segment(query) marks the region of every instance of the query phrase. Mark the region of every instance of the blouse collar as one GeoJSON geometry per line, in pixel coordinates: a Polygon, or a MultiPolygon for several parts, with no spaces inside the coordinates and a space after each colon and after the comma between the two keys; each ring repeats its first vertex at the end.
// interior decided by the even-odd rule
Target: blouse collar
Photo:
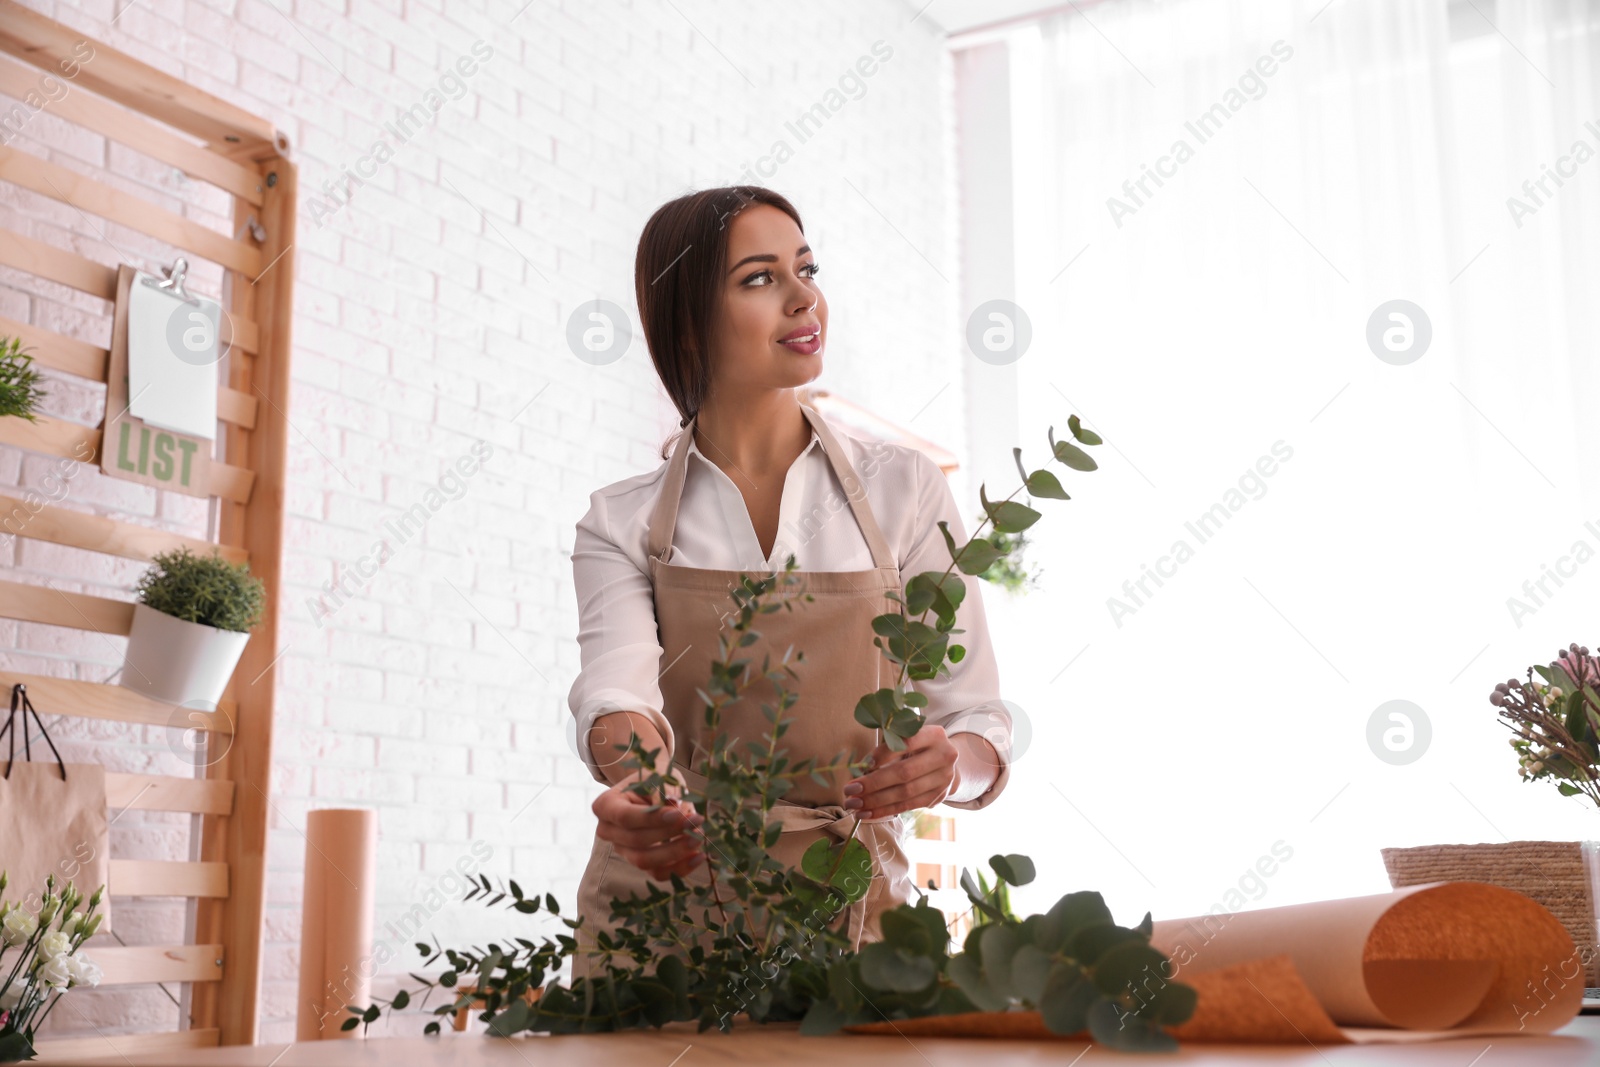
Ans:
{"type": "MultiPolygon", "coordinates": [[[[797,459],[804,456],[814,448],[824,452],[826,451],[821,443],[821,439],[814,426],[811,426],[811,437],[806,447],[797,459]]],[[[689,456],[698,457],[704,462],[716,467],[716,464],[699,449],[695,437],[691,435],[689,441],[689,456]]]]}

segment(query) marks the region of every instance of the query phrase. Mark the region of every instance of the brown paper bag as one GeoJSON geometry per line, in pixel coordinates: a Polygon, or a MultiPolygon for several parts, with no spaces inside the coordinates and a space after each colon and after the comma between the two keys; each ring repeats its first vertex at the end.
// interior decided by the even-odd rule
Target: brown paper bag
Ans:
{"type": "MultiPolygon", "coordinates": [[[[30,913],[37,914],[42,905],[47,875],[55,875],[57,896],[69,880],[86,898],[79,910],[87,910],[87,898],[109,879],[109,833],[104,767],[96,763],[63,763],[46,733],[44,738],[51,755],[33,761],[28,731],[29,714],[37,721],[39,713],[14,689],[11,713],[0,727],[0,736],[10,741],[0,759],[0,868],[7,872],[6,900],[21,901],[30,913]]],[[[109,886],[95,913],[103,917],[97,934],[111,932],[109,886]]]]}

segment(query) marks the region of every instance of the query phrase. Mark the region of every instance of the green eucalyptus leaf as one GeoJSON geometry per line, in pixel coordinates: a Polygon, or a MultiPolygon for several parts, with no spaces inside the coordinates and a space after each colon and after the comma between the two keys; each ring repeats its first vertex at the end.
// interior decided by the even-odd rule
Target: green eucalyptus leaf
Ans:
{"type": "Polygon", "coordinates": [[[990,989],[986,982],[978,961],[969,953],[961,953],[951,958],[946,968],[946,972],[959,988],[979,1009],[987,1011],[1001,1011],[1007,1007],[1008,1001],[1004,996],[990,989]]]}
{"type": "Polygon", "coordinates": [[[488,1025],[488,1032],[496,1036],[510,1036],[527,1028],[530,1005],[520,997],[515,999],[493,1018],[488,1025]]]}
{"type": "Polygon", "coordinates": [[[1135,933],[1135,937],[1116,944],[1104,951],[1093,965],[1093,975],[1096,987],[1109,996],[1116,997],[1131,992],[1136,1001],[1148,999],[1150,991],[1168,983],[1166,956],[1135,933]]]}
{"type": "Polygon", "coordinates": [[[1081,426],[1081,422],[1077,414],[1071,414],[1068,421],[1069,429],[1075,438],[1081,443],[1092,446],[1102,444],[1103,440],[1098,434],[1081,426]]]}
{"type": "Polygon", "coordinates": [[[636,978],[629,985],[630,992],[637,998],[643,1015],[650,1025],[658,1027],[672,1021],[676,1012],[677,998],[667,986],[653,979],[643,978],[636,978]]]}
{"type": "Polygon", "coordinates": [[[1088,1028],[1088,1014],[1090,1007],[1102,999],[1098,990],[1076,965],[1066,962],[1057,962],[1048,976],[1039,1001],[1039,1008],[1044,1024],[1051,1032],[1065,1036],[1079,1033],[1088,1028]]]}
{"type": "Polygon", "coordinates": [[[1011,965],[1014,954],[1022,945],[1022,939],[1017,928],[1007,923],[996,923],[985,928],[980,940],[984,979],[989,988],[1007,998],[1017,995],[1011,975],[1011,965]]]}
{"type": "Polygon", "coordinates": [[[1006,500],[995,503],[985,503],[985,512],[991,521],[995,531],[1001,533],[1015,533],[1023,531],[1032,526],[1041,516],[1040,512],[1019,502],[1006,500]]]}
{"type": "Polygon", "coordinates": [[[1011,983],[1017,995],[1030,1004],[1037,1005],[1040,1001],[1049,975],[1055,963],[1046,951],[1033,944],[1022,944],[1013,955],[1011,963],[1011,983]]]}
{"type": "Polygon", "coordinates": [[[410,999],[410,993],[403,989],[396,993],[391,1002],[391,1010],[398,1011],[404,1010],[409,1005],[410,999]]]}
{"type": "Polygon", "coordinates": [[[902,708],[895,712],[886,730],[895,736],[903,739],[916,735],[923,722],[922,716],[913,709],[909,708],[902,708]]]}
{"type": "Polygon", "coordinates": [[[1091,1006],[1088,1013],[1089,1031],[1096,1041],[1116,1050],[1140,1052],[1164,1052],[1177,1050],[1177,1041],[1158,1025],[1132,1012],[1124,1012],[1114,1001],[1102,999],[1091,1006]]]}
{"type": "Polygon", "coordinates": [[[1097,462],[1085,452],[1069,442],[1063,440],[1054,443],[1054,458],[1069,468],[1080,471],[1092,471],[1098,468],[1097,462]]]}
{"type": "Polygon", "coordinates": [[[1139,1013],[1154,1022],[1164,1025],[1177,1025],[1190,1020],[1198,1003],[1198,993],[1193,987],[1174,981],[1169,980],[1149,991],[1147,1005],[1139,1013]]]}
{"type": "Polygon", "coordinates": [[[854,719],[862,725],[874,729],[881,729],[890,721],[895,709],[894,690],[890,688],[881,688],[876,691],[865,695],[859,699],[854,710],[854,719]]]}
{"type": "Polygon", "coordinates": [[[862,980],[875,989],[899,993],[913,993],[927,988],[937,976],[938,968],[930,958],[880,941],[864,945],[857,954],[862,980]]]}
{"type": "Polygon", "coordinates": [[[958,575],[939,572],[924,572],[915,576],[907,583],[906,590],[907,615],[919,616],[931,608],[941,617],[953,617],[964,598],[967,590],[964,580],[958,575]]]}
{"type": "Polygon", "coordinates": [[[989,863],[999,877],[1014,886],[1026,885],[1034,880],[1036,873],[1034,865],[1030,858],[1024,855],[1017,854],[997,855],[990,857],[989,863]]]}
{"type": "Polygon", "coordinates": [[[818,997],[812,1001],[800,1023],[799,1034],[806,1036],[822,1036],[835,1033],[850,1021],[846,1012],[827,997],[818,997]]]}
{"type": "MultiPolygon", "coordinates": [[[[974,879],[973,873],[968,869],[963,869],[959,882],[960,887],[965,891],[970,901],[976,909],[994,919],[1003,919],[1004,915],[987,900],[987,894],[982,890],[974,879]]],[[[982,928],[975,927],[972,932],[975,936],[982,928]]]]}
{"type": "Polygon", "coordinates": [[[1125,942],[1133,942],[1148,946],[1141,935],[1136,931],[1109,923],[1090,925],[1079,931],[1069,942],[1070,955],[1084,965],[1094,966],[1107,951],[1125,942]]]}
{"type": "Polygon", "coordinates": [[[991,543],[981,538],[971,539],[964,548],[958,549],[948,528],[948,520],[939,520],[938,524],[952,559],[963,573],[972,574],[980,574],[1004,553],[991,543]]]}
{"type": "Polygon", "coordinates": [[[1081,929],[1092,925],[1113,923],[1113,917],[1101,894],[1095,891],[1077,891],[1063,896],[1047,913],[1060,923],[1063,939],[1069,942],[1081,929]]]}
{"type": "Polygon", "coordinates": [[[847,842],[834,842],[826,837],[812,843],[802,856],[801,869],[806,876],[823,885],[829,885],[845,894],[847,900],[852,902],[863,897],[869,887],[872,873],[872,859],[870,851],[860,839],[854,837],[847,842]]]}
{"type": "Polygon", "coordinates": [[[863,1004],[863,995],[851,978],[852,964],[849,959],[839,959],[829,966],[827,974],[828,997],[847,1012],[853,1012],[863,1004]]]}
{"type": "Polygon", "coordinates": [[[1056,476],[1048,470],[1040,469],[1027,475],[1025,483],[1028,493],[1033,497],[1066,500],[1071,500],[1056,476]]]}
{"type": "Polygon", "coordinates": [[[931,954],[934,942],[928,925],[916,914],[917,909],[909,905],[903,904],[880,913],[879,920],[883,938],[881,943],[926,956],[931,954]]]}

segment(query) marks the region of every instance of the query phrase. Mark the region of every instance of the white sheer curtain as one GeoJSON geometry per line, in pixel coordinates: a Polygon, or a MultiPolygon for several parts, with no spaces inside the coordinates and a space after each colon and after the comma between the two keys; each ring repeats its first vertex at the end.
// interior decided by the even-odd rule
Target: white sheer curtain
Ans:
{"type": "Polygon", "coordinates": [[[1600,554],[1600,124],[1600,6],[1580,0],[1109,0],[1055,18],[1012,42],[1020,303],[1033,319],[1034,345],[1019,361],[1025,456],[1040,464],[1045,430],[1075,411],[1106,438],[1099,472],[1070,478],[1071,503],[1048,502],[1028,559],[1044,570],[1039,591],[990,610],[1008,690],[1032,729],[1006,804],[965,818],[984,850],[1031,853],[1042,871],[1030,907],[1070,888],[1101,888],[1122,920],[1276,904],[1388,889],[1379,848],[1437,842],[1600,838],[1600,814],[1542,784],[1524,785],[1487,695],[1492,686],[1571,642],[1600,646],[1600,555],[1579,563],[1578,542],[1600,554]],[[1387,763],[1369,745],[1369,719],[1390,699],[1420,706],[1432,733],[1414,763],[1387,763]],[[1369,318],[1394,299],[1421,307],[1432,341],[1415,361],[1369,344],[1369,318]],[[1548,568],[1572,572],[1535,605],[1523,588],[1548,568]],[[1249,876],[1280,839],[1294,856],[1249,876]],[[1198,535],[1200,517],[1217,506],[1216,530],[1198,535]],[[1513,615],[1513,595],[1535,610],[1513,615]]]}

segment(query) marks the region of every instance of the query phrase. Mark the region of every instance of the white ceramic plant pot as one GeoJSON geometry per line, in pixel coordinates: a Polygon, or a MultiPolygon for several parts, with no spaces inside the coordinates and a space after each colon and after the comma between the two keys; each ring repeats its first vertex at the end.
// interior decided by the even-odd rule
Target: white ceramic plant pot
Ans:
{"type": "Polygon", "coordinates": [[[219,702],[251,634],[220,629],[176,618],[136,602],[120,684],[150,697],[177,704],[198,700],[213,705],[219,702]]]}

